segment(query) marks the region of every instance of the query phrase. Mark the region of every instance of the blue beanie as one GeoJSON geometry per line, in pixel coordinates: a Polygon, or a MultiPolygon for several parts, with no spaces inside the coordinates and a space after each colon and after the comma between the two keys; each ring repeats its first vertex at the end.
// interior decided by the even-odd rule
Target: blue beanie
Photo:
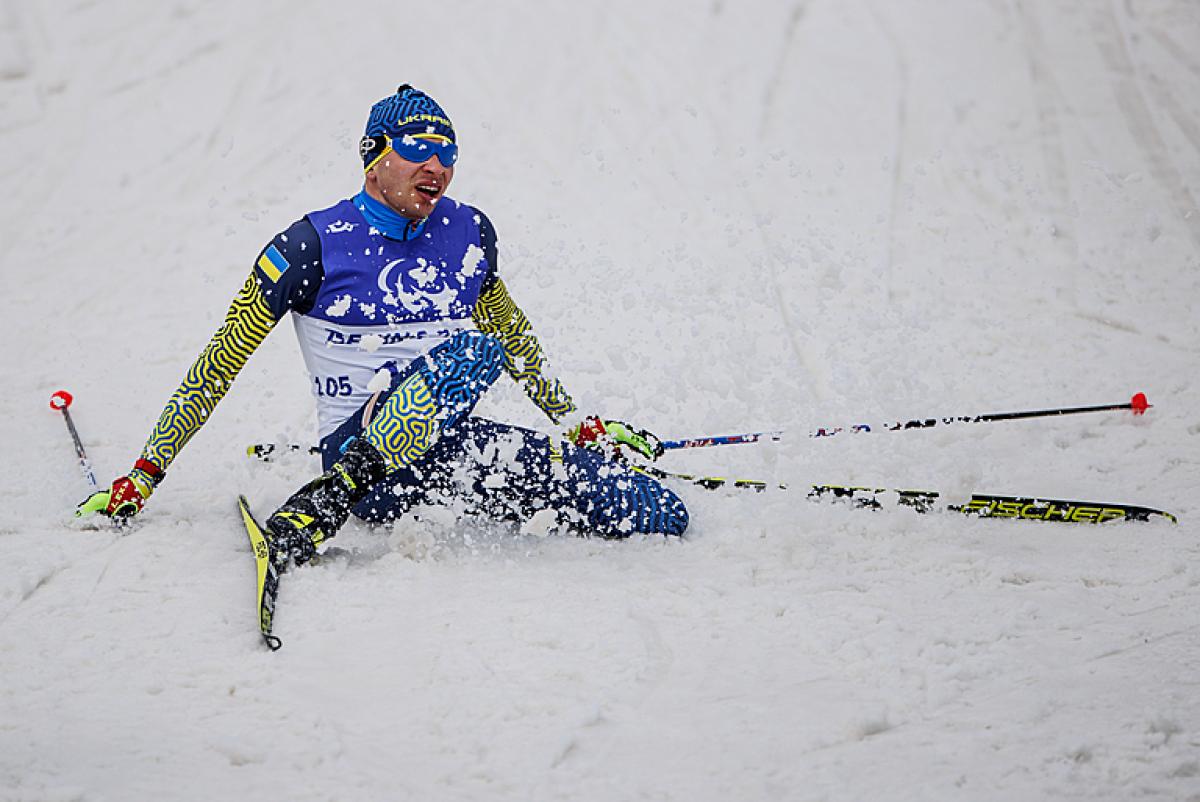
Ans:
{"type": "Polygon", "coordinates": [[[385,136],[395,139],[407,134],[432,133],[447,137],[452,142],[457,142],[452,124],[445,112],[431,97],[407,84],[398,87],[395,94],[379,101],[372,107],[360,145],[360,153],[365,167],[379,156],[387,146],[385,136]]]}

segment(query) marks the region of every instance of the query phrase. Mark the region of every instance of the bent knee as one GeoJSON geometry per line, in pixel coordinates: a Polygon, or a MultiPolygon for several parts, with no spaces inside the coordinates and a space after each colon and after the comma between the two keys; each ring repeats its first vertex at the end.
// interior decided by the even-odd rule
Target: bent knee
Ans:
{"type": "Polygon", "coordinates": [[[454,410],[456,415],[465,414],[492,384],[502,371],[504,351],[502,345],[495,339],[478,331],[466,330],[459,332],[429,353],[433,367],[429,374],[435,397],[442,408],[454,410]]]}
{"type": "Polygon", "coordinates": [[[500,367],[503,362],[505,351],[501,342],[493,336],[477,330],[464,330],[454,334],[446,344],[449,350],[463,355],[466,359],[482,365],[500,367]]]}

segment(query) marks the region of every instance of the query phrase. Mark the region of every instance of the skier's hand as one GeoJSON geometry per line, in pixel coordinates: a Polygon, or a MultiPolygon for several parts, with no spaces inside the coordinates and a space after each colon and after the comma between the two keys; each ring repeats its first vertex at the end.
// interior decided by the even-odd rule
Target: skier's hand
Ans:
{"type": "Polygon", "coordinates": [[[567,435],[570,441],[576,445],[601,450],[613,458],[622,459],[622,447],[628,448],[648,460],[655,460],[665,452],[658,437],[645,430],[637,429],[621,421],[603,420],[591,415],[576,426],[569,429],[567,435]]]}
{"type": "Polygon", "coordinates": [[[156,466],[143,460],[139,460],[129,474],[115,479],[109,488],[95,492],[78,505],[76,512],[77,518],[98,514],[118,520],[128,519],[141,511],[163,474],[156,466]]]}

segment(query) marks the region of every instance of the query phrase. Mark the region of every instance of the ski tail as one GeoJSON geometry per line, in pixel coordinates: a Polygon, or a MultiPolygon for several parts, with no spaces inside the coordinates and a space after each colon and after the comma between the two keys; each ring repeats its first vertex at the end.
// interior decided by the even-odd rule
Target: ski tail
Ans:
{"type": "Polygon", "coordinates": [[[282,647],[282,641],[272,633],[275,603],[278,590],[279,573],[271,554],[273,550],[264,532],[251,513],[247,499],[243,496],[238,496],[239,509],[255,556],[257,571],[256,597],[260,630],[264,641],[271,651],[275,651],[282,647]]]}

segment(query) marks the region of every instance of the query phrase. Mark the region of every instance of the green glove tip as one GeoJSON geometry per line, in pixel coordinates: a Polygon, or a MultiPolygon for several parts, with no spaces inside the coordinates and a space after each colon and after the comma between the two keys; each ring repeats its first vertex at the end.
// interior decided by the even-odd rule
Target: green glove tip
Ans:
{"type": "Polygon", "coordinates": [[[103,513],[109,503],[110,491],[106,489],[97,491],[91,495],[78,505],[75,513],[76,517],[83,517],[99,513],[103,513]]]}

